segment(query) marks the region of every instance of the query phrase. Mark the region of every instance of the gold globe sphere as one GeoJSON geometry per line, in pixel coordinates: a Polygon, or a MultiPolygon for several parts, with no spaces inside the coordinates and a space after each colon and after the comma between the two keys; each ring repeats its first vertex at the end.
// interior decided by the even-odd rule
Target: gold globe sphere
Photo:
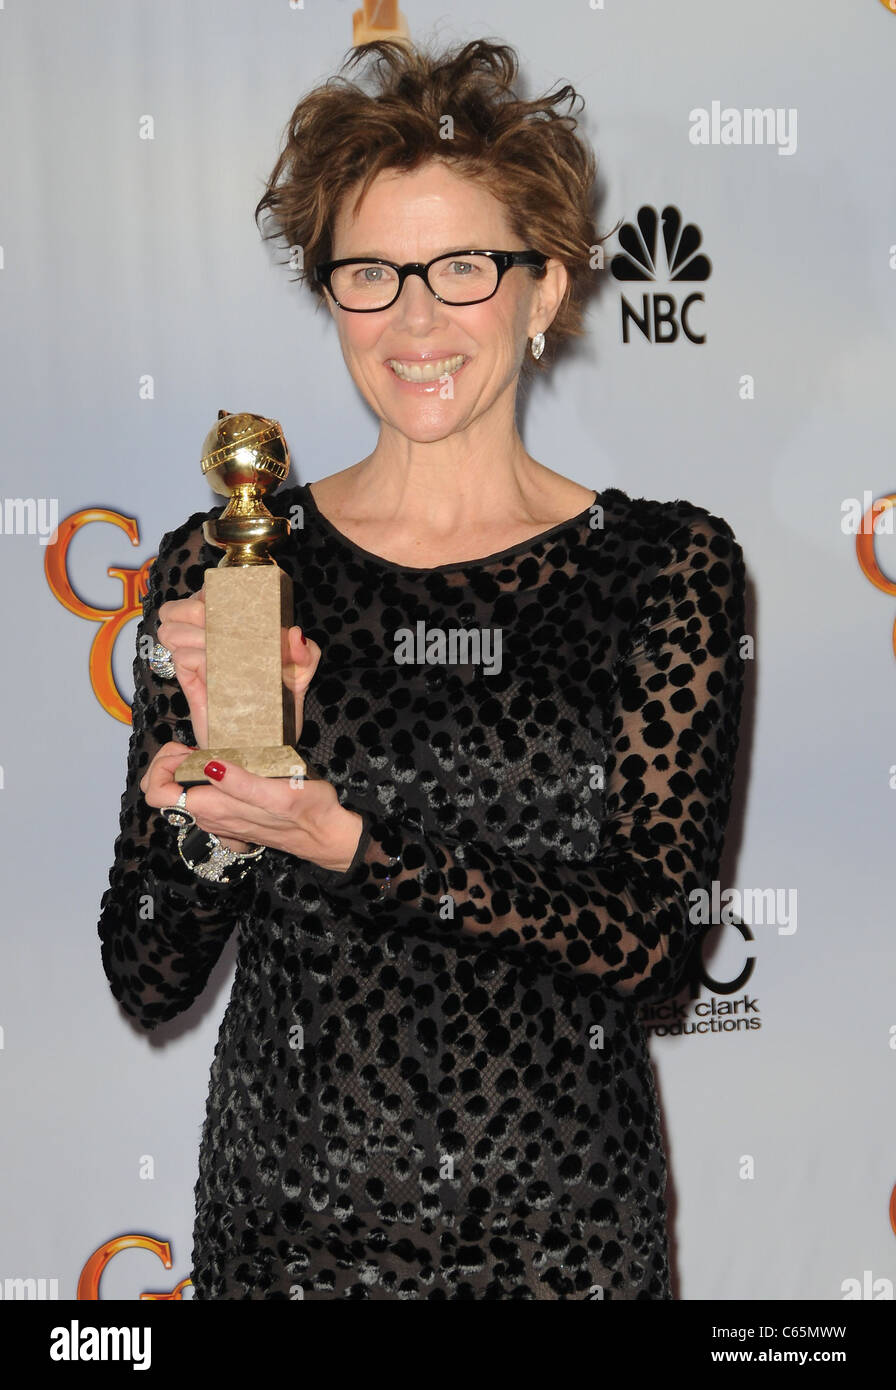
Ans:
{"type": "Polygon", "coordinates": [[[214,491],[228,497],[240,488],[253,487],[261,494],[272,490],[287,478],[289,471],[289,453],[279,422],[251,413],[229,413],[222,410],[203,443],[201,467],[214,491]]]}
{"type": "Polygon", "coordinates": [[[216,493],[230,498],[220,517],[203,522],[203,532],[207,541],[225,552],[218,567],[276,564],[269,552],[273,545],[286,539],[291,531],[287,518],[273,516],[263,502],[264,494],[272,491],[288,477],[290,463],[288,449],[279,422],[251,413],[231,413],[221,410],[203,445],[201,463],[203,473],[216,493]]]}

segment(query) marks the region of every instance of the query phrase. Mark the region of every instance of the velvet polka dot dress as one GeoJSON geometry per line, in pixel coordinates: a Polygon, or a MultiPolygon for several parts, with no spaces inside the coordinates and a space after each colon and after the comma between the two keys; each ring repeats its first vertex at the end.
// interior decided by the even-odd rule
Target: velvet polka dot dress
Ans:
{"type": "MultiPolygon", "coordinates": [[[[691,894],[716,878],[728,812],[742,705],[743,554],[727,522],[688,502],[635,499],[612,487],[577,517],[486,558],[422,569],[396,565],[358,547],[323,516],[305,484],[274,495],[270,510],[299,521],[276,557],[295,582],[295,620],[322,648],[296,749],[365,825],[352,865],[342,874],[269,849],[236,886],[203,881],[179,861],[172,829],[139,792],[140,777],[163,742],[196,742],[181,689],[136,660],[132,734],[115,856],[98,923],[104,968],[121,1006],[147,1030],[185,1011],[197,999],[232,932],[239,939],[235,979],[215,1050],[200,1151],[191,1278],[196,1299],[622,1300],[671,1298],[665,1204],[666,1169],[655,1083],[637,1006],[673,994],[700,928],[691,922],[691,894]]],[[[165,535],[153,564],[137,637],[155,637],[159,604],[196,593],[220,553],[204,541],[200,524],[220,506],[165,535]]]]}

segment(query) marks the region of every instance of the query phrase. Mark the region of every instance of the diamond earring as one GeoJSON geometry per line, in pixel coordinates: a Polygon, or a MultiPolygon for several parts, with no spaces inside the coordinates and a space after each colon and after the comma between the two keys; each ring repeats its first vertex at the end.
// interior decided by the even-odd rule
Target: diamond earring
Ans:
{"type": "Polygon", "coordinates": [[[533,357],[537,360],[540,358],[543,352],[545,343],[545,336],[543,332],[538,332],[533,337],[531,341],[531,352],[533,357]]]}

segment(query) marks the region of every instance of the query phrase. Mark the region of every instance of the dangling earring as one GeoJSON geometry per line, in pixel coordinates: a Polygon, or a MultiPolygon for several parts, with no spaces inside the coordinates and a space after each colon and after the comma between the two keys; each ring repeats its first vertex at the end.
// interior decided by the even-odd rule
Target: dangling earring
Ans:
{"type": "Polygon", "coordinates": [[[534,359],[538,360],[541,356],[543,352],[545,343],[545,336],[543,332],[538,332],[533,337],[531,341],[531,352],[534,359]]]}

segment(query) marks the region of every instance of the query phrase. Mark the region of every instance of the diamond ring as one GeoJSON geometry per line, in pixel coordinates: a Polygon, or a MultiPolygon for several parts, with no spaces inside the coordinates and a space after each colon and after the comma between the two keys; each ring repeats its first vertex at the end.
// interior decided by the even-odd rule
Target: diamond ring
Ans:
{"type": "Polygon", "coordinates": [[[187,788],[180,795],[176,804],[172,806],[160,808],[160,815],[171,825],[181,829],[185,829],[196,824],[195,819],[186,808],[186,802],[187,788]]]}
{"type": "Polygon", "coordinates": [[[157,641],[148,660],[148,664],[153,671],[162,678],[169,679],[175,676],[175,671],[170,650],[157,641]]]}

